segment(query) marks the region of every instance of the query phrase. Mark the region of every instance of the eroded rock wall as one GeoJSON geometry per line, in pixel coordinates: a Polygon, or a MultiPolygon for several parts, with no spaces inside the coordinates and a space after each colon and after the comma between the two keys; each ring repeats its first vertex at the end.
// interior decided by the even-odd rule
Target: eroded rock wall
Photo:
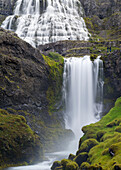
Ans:
{"type": "Polygon", "coordinates": [[[80,0],[84,9],[85,13],[85,20],[88,28],[91,33],[95,36],[95,34],[98,35],[98,38],[113,39],[117,39],[121,38],[121,34],[119,30],[121,29],[121,1],[119,0],[80,0]]]}
{"type": "MultiPolygon", "coordinates": [[[[0,108],[7,110],[9,113],[22,115],[27,118],[27,123],[40,137],[41,141],[44,145],[44,149],[49,150],[56,149],[60,149],[61,147],[58,142],[62,141],[67,138],[64,137],[68,135],[70,139],[72,133],[68,130],[64,130],[64,124],[62,108],[61,93],[62,82],[63,62],[63,57],[60,55],[61,63],[55,61],[49,57],[47,62],[46,56],[42,56],[39,50],[34,48],[29,44],[20,39],[15,33],[8,31],[3,30],[5,29],[0,28],[0,108]],[[55,102],[57,98],[57,103],[55,102]]],[[[55,53],[53,57],[58,57],[55,53]]]]}

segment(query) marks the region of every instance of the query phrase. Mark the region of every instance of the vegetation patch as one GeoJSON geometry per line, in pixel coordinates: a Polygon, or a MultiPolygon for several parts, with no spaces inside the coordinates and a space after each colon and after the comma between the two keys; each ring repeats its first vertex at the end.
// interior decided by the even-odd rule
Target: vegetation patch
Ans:
{"type": "Polygon", "coordinates": [[[0,167],[2,168],[12,166],[20,165],[24,165],[34,163],[39,160],[42,160],[43,158],[43,147],[41,143],[40,142],[39,136],[34,133],[31,129],[26,123],[26,118],[25,120],[24,116],[9,114],[6,110],[0,109],[0,167]]]}
{"type": "Polygon", "coordinates": [[[49,55],[48,56],[44,56],[43,54],[43,57],[46,63],[49,67],[49,86],[46,94],[47,98],[49,104],[48,109],[50,116],[55,110],[56,112],[57,105],[56,105],[59,101],[60,100],[61,100],[62,95],[61,91],[62,86],[63,70],[64,59],[63,58],[60,54],[53,52],[49,52],[49,55]]]}

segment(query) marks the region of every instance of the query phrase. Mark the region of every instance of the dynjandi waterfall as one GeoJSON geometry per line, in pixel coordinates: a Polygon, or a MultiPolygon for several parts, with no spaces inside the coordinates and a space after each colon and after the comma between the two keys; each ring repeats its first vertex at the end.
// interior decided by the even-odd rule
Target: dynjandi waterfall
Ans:
{"type": "Polygon", "coordinates": [[[41,44],[44,44],[58,41],[63,40],[88,40],[90,35],[85,25],[84,19],[82,18],[83,14],[83,10],[81,4],[79,0],[17,0],[14,12],[14,14],[10,16],[8,16],[2,24],[3,28],[11,30],[17,33],[19,37],[28,42],[33,46],[35,47],[41,44]]]}
{"type": "MultiPolygon", "coordinates": [[[[23,39],[35,47],[39,45],[58,41],[63,40],[88,40],[90,35],[85,25],[84,19],[82,18],[83,14],[83,10],[81,4],[79,0],[17,0],[14,12],[14,15],[8,16],[2,24],[3,28],[11,30],[17,33],[19,37],[23,39]]],[[[103,63],[99,57],[93,62],[91,61],[89,56],[85,56],[81,58],[71,58],[65,59],[64,67],[63,80],[63,97],[65,104],[65,113],[64,115],[66,128],[72,129],[77,139],[81,136],[81,127],[87,124],[97,121],[100,117],[100,113],[102,112],[103,102],[103,63]]],[[[49,162],[44,162],[36,165],[23,167],[9,168],[12,169],[35,169],[48,170],[55,158],[48,156],[49,162]]]]}

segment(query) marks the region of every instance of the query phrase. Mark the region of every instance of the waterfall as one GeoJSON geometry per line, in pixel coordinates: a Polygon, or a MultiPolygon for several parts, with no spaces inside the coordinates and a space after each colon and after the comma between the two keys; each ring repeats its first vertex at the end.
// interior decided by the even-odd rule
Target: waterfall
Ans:
{"type": "Polygon", "coordinates": [[[65,105],[65,120],[66,128],[70,128],[74,132],[76,137],[79,138],[81,135],[81,127],[86,125],[92,123],[96,122],[100,117],[100,113],[102,112],[103,98],[103,64],[102,59],[101,61],[99,56],[93,63],[90,59],[90,56],[85,56],[80,58],[76,58],[74,57],[65,59],[64,71],[63,76],[63,90],[65,105]]]}
{"type": "Polygon", "coordinates": [[[8,16],[2,24],[3,28],[11,30],[17,33],[19,37],[20,37],[35,47],[41,44],[44,44],[58,41],[63,40],[88,40],[90,34],[89,34],[84,21],[82,17],[83,15],[83,10],[81,4],[79,0],[17,0],[14,12],[14,14],[10,16],[8,16]]]}

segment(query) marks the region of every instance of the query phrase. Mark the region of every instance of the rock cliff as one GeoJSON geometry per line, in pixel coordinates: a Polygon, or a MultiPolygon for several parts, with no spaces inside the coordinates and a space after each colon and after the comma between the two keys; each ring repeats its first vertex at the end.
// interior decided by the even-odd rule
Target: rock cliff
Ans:
{"type": "Polygon", "coordinates": [[[118,0],[80,0],[84,9],[85,13],[85,20],[88,28],[94,37],[96,36],[97,40],[98,38],[111,39],[117,39],[121,38],[121,32],[120,34],[121,24],[121,2],[118,0]]]}
{"type": "Polygon", "coordinates": [[[67,142],[67,137],[71,138],[72,134],[69,130],[64,130],[64,123],[62,110],[61,91],[62,84],[63,62],[63,57],[56,53],[48,53],[49,57],[41,54],[39,50],[34,48],[30,45],[22,40],[14,33],[9,31],[5,31],[4,29],[0,28],[0,108],[6,110],[10,114],[17,115],[21,115],[25,117],[27,121],[27,123],[32,129],[36,134],[40,136],[40,142],[43,144],[43,148],[47,151],[49,151],[61,149],[61,142],[67,142]]]}
{"type": "Polygon", "coordinates": [[[121,56],[121,41],[116,41],[91,41],[87,42],[81,41],[63,41],[50,44],[47,44],[43,46],[41,46],[37,47],[47,55],[49,52],[50,51],[56,51],[66,57],[81,57],[85,55],[90,55],[92,60],[96,58],[96,57],[100,55],[103,61],[104,65],[104,104],[103,115],[106,114],[113,105],[117,97],[120,97],[121,93],[121,79],[120,77],[121,73],[121,69],[120,65],[121,61],[120,54],[121,56]],[[107,51],[107,47],[110,47],[111,45],[111,52],[107,51]]]}

